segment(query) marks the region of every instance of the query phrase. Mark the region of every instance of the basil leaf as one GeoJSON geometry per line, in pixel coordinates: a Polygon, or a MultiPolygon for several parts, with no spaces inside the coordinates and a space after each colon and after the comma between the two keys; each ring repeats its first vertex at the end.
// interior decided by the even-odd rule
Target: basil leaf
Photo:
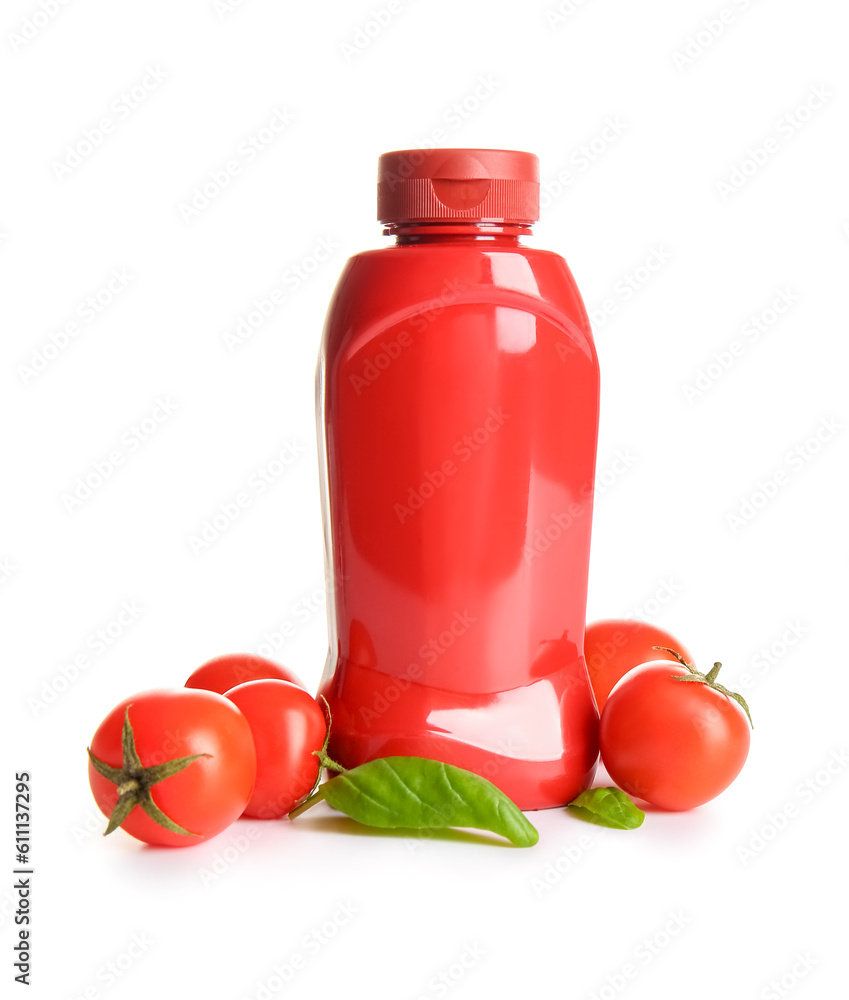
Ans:
{"type": "Polygon", "coordinates": [[[629,830],[637,828],[642,825],[645,815],[622,790],[614,787],[598,787],[584,791],[567,806],[574,814],[587,821],[606,827],[629,830]]]}
{"type": "Polygon", "coordinates": [[[500,834],[516,846],[532,846],[538,842],[538,832],[511,800],[489,781],[469,771],[441,762],[419,757],[388,757],[371,761],[353,768],[326,781],[313,796],[291,813],[292,818],[322,799],[334,808],[365,825],[384,828],[430,829],[453,827],[473,828],[500,834]]]}

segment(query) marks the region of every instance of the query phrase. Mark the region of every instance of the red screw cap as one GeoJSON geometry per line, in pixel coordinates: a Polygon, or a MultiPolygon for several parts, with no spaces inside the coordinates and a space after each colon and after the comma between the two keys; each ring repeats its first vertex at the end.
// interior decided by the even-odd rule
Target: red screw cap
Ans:
{"type": "Polygon", "coordinates": [[[539,218],[539,168],[537,155],[521,151],[467,148],[401,150],[381,154],[378,165],[378,219],[381,223],[458,221],[531,224],[539,218]]]}

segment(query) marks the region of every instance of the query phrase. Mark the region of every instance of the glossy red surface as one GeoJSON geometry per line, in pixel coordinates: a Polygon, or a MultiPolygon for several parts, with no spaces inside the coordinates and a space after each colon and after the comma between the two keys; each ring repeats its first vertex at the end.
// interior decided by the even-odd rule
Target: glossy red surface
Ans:
{"type": "Polygon", "coordinates": [[[562,257],[526,246],[519,239],[530,227],[465,224],[396,226],[397,244],[351,257],[344,268],[329,309],[317,370],[318,420],[331,650],[319,690],[329,701],[333,719],[330,754],[348,767],[381,755],[414,754],[443,760],[487,776],[526,810],[565,804],[592,781],[597,757],[597,715],[582,655],[598,416],[598,366],[584,305],[562,257]]]}

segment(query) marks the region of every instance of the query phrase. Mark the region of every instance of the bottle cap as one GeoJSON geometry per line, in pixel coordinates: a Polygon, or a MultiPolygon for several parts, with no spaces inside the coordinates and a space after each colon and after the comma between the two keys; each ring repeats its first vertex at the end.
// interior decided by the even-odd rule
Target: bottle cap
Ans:
{"type": "Polygon", "coordinates": [[[531,153],[509,150],[466,148],[400,150],[381,154],[378,165],[378,220],[383,223],[457,221],[530,224],[539,218],[539,169],[537,156],[531,153]]]}

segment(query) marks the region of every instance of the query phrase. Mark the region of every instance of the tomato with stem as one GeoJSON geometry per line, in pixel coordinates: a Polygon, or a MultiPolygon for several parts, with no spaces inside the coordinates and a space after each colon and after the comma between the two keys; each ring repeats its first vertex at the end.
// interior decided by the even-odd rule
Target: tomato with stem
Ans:
{"type": "Polygon", "coordinates": [[[188,846],[214,837],[239,817],[250,799],[256,776],[256,754],[249,724],[237,707],[222,695],[208,691],[182,689],[145,691],[121,702],[105,718],[93,736],[89,750],[89,782],[97,805],[109,819],[106,835],[119,828],[147,844],[163,846],[188,846]]]}
{"type": "Polygon", "coordinates": [[[625,676],[612,691],[601,714],[599,733],[601,758],[612,780],[624,791],[665,810],[687,810],[708,802],[728,787],[741,771],[749,752],[751,719],[748,707],[740,695],[728,690],[716,680],[722,664],[716,663],[707,674],[698,671],[681,657],[678,665],[662,661],[649,663],[625,676]]]}

